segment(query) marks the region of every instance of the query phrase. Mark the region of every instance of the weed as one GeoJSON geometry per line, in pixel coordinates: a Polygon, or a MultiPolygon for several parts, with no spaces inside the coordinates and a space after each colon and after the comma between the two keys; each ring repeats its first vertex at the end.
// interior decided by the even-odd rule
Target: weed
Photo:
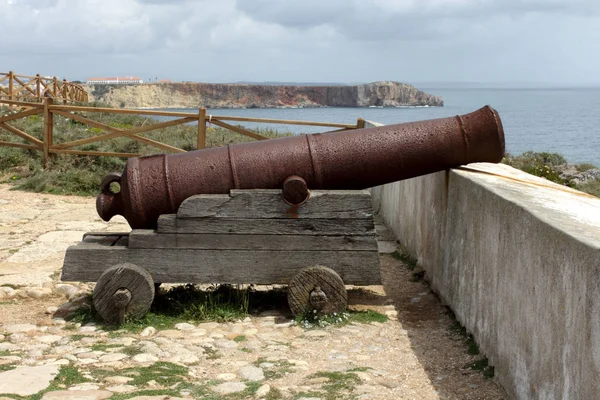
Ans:
{"type": "Polygon", "coordinates": [[[216,349],[208,347],[206,347],[205,350],[206,358],[210,360],[214,360],[220,358],[221,356],[221,355],[216,349]]]}
{"type": "Polygon", "coordinates": [[[0,364],[0,372],[3,372],[8,371],[14,369],[19,365],[15,362],[16,363],[12,363],[0,364]]]}
{"type": "MultiPolygon", "coordinates": [[[[78,341],[85,337],[87,337],[86,335],[74,334],[75,335],[71,335],[70,338],[71,341],[78,341]]],[[[67,326],[75,328],[75,326],[73,325],[69,325],[67,326]]],[[[97,345],[93,345],[92,348],[92,350],[94,350],[94,346],[99,346],[97,345]]],[[[66,326],[62,329],[66,329],[68,327],[66,326]]]]}
{"type": "Polygon", "coordinates": [[[8,284],[3,284],[0,286],[4,287],[8,287],[14,289],[12,290],[16,290],[25,286],[21,285],[17,285],[13,284],[6,283],[8,284]]]}
{"type": "MultiPolygon", "coordinates": [[[[273,366],[263,368],[265,378],[268,380],[277,379],[282,377],[294,371],[290,368],[294,365],[285,360],[278,360],[273,362],[272,361],[273,366]]],[[[254,365],[259,366],[264,363],[267,363],[266,358],[261,357],[253,363],[254,365]]]]}
{"type": "Polygon", "coordinates": [[[296,322],[305,329],[322,328],[331,325],[343,326],[353,322],[362,323],[367,323],[376,322],[383,323],[388,321],[388,317],[380,313],[371,310],[361,311],[350,310],[350,311],[339,314],[335,313],[327,315],[322,315],[315,312],[309,312],[296,316],[296,322]]]}
{"type": "Polygon", "coordinates": [[[402,246],[401,245],[400,249],[392,253],[392,257],[397,258],[395,259],[399,260],[405,264],[408,269],[412,271],[416,268],[417,264],[417,259],[411,256],[407,250],[402,246]]]}
{"type": "Polygon", "coordinates": [[[14,254],[18,252],[20,250],[18,249],[9,249],[8,252],[10,254],[14,254]]]}
{"type": "Polygon", "coordinates": [[[494,377],[495,372],[494,367],[489,365],[487,358],[483,358],[467,364],[465,367],[475,371],[481,371],[485,379],[489,379],[494,377]]]}
{"type": "Polygon", "coordinates": [[[94,351],[106,351],[107,349],[114,348],[119,348],[123,347],[123,345],[115,344],[100,343],[96,343],[91,346],[91,350],[94,351]]]}
{"type": "MultiPolygon", "coordinates": [[[[170,329],[176,324],[183,321],[192,321],[197,322],[208,321],[227,322],[242,319],[248,315],[249,309],[259,310],[268,305],[269,307],[287,302],[284,291],[275,290],[265,291],[256,291],[251,287],[224,285],[213,286],[203,290],[194,285],[175,286],[165,293],[156,296],[149,312],[142,318],[135,320],[128,320],[119,328],[125,332],[139,332],[149,325],[159,329],[170,329]]],[[[114,332],[117,328],[104,326],[102,319],[92,307],[84,307],[69,317],[69,321],[74,322],[86,323],[93,322],[107,330],[114,332]]]]}
{"type": "Polygon", "coordinates": [[[596,179],[596,180],[586,182],[581,184],[576,187],[579,190],[595,196],[600,198],[600,179],[596,179]]]}
{"type": "Polygon", "coordinates": [[[322,388],[325,392],[323,397],[328,400],[338,399],[345,394],[349,395],[353,392],[356,385],[360,383],[360,379],[354,372],[318,372],[308,377],[310,378],[327,378],[328,380],[323,386],[322,388]]]}
{"type": "Polygon", "coordinates": [[[234,341],[239,343],[247,340],[246,336],[242,335],[238,335],[240,336],[237,336],[233,339],[234,341]]]}
{"type": "Polygon", "coordinates": [[[129,356],[133,356],[144,353],[141,347],[137,345],[130,345],[132,346],[127,346],[122,349],[121,352],[129,356]]]}
{"type": "MultiPolygon", "coordinates": [[[[188,374],[188,368],[183,366],[167,362],[157,362],[147,367],[134,367],[121,370],[120,373],[125,376],[130,376],[134,379],[129,384],[136,386],[141,386],[152,380],[164,386],[171,386],[183,381],[188,374]]],[[[96,379],[102,379],[108,376],[114,375],[115,372],[111,370],[92,370],[91,373],[96,379]]]]}

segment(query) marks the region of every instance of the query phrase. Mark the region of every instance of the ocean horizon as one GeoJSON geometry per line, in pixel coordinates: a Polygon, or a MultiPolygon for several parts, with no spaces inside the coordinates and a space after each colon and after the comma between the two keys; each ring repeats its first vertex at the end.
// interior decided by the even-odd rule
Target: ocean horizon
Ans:
{"type": "MultiPolygon", "coordinates": [[[[368,107],[270,108],[227,109],[208,109],[206,114],[211,115],[300,120],[320,122],[353,123],[359,118],[388,125],[398,123],[446,117],[469,113],[489,104],[498,111],[505,130],[506,152],[512,155],[517,155],[528,151],[560,153],[570,163],[590,163],[600,166],[600,88],[591,87],[581,88],[558,87],[554,88],[450,88],[418,87],[430,94],[442,96],[444,100],[444,107],[368,107]]],[[[267,128],[296,134],[326,132],[329,128],[292,125],[266,124],[245,122],[235,122],[251,129],[267,128]]]]}

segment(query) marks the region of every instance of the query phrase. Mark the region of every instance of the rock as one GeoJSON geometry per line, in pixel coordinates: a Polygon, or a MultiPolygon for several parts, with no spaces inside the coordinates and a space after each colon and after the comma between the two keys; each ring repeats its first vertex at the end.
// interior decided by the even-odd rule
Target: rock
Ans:
{"type": "Polygon", "coordinates": [[[157,396],[138,396],[130,398],[128,399],[131,400],[189,400],[189,398],[185,399],[186,398],[167,396],[169,395],[159,395],[157,396]]]}
{"type": "Polygon", "coordinates": [[[119,376],[111,376],[105,378],[104,381],[111,384],[125,384],[130,382],[134,380],[135,379],[131,377],[119,376]]]}
{"type": "Polygon", "coordinates": [[[65,399],[82,400],[102,400],[107,399],[112,396],[113,393],[106,390],[89,390],[77,391],[62,390],[58,391],[54,391],[45,393],[41,400],[61,400],[65,399]]]}
{"type": "Polygon", "coordinates": [[[201,323],[196,327],[198,328],[206,330],[211,330],[216,328],[219,327],[219,323],[215,322],[204,322],[206,323],[201,323]]]}
{"type": "Polygon", "coordinates": [[[140,336],[144,337],[148,337],[154,335],[157,331],[155,327],[149,326],[150,327],[146,327],[140,334],[140,336]]]}
{"type": "Polygon", "coordinates": [[[10,299],[14,298],[16,296],[16,292],[13,288],[5,286],[1,287],[0,288],[0,292],[2,292],[4,296],[3,297],[10,299]]]}
{"type": "Polygon", "coordinates": [[[28,357],[31,358],[39,358],[43,356],[43,351],[38,349],[33,349],[28,352],[28,357]]]}
{"type": "Polygon", "coordinates": [[[211,389],[215,392],[219,394],[226,395],[234,393],[240,392],[246,389],[246,385],[244,383],[240,382],[227,382],[211,387],[211,389]]]}
{"type": "Polygon", "coordinates": [[[182,331],[176,330],[162,330],[164,331],[159,331],[157,335],[158,336],[169,338],[180,338],[184,337],[184,333],[182,331]]]}
{"type": "Polygon", "coordinates": [[[18,345],[11,343],[0,343],[0,351],[15,351],[20,350],[20,347],[18,345]]]}
{"type": "Polygon", "coordinates": [[[237,348],[238,344],[235,342],[231,340],[219,340],[216,342],[216,346],[220,348],[226,349],[230,349],[237,348]]]}
{"type": "Polygon", "coordinates": [[[193,325],[188,323],[179,323],[175,325],[175,328],[182,331],[190,331],[195,329],[197,328],[193,325]]]}
{"type": "Polygon", "coordinates": [[[83,326],[79,328],[78,332],[83,333],[91,333],[96,331],[98,329],[94,326],[83,326]]]}
{"type": "Polygon", "coordinates": [[[265,384],[265,385],[260,386],[255,393],[255,396],[259,398],[267,396],[271,389],[271,388],[269,384],[265,384]]]}
{"type": "Polygon", "coordinates": [[[153,355],[145,353],[141,354],[138,354],[133,357],[133,361],[137,363],[152,363],[156,362],[160,359],[159,358],[153,355]]]}
{"type": "Polygon", "coordinates": [[[303,360],[298,360],[290,359],[286,361],[290,362],[288,363],[298,366],[308,366],[309,364],[308,362],[303,360]]]}
{"type": "Polygon", "coordinates": [[[34,325],[30,324],[17,324],[13,325],[5,326],[4,331],[11,333],[16,333],[27,332],[32,331],[37,329],[38,328],[34,325]]]}
{"type": "Polygon", "coordinates": [[[28,367],[18,367],[15,369],[0,373],[0,393],[9,394],[14,394],[22,396],[29,396],[47,388],[60,370],[58,365],[47,364],[47,365],[28,367]]]}
{"type": "Polygon", "coordinates": [[[217,377],[218,380],[229,381],[233,381],[236,377],[236,375],[231,373],[224,373],[217,375],[217,377]]]}
{"type": "Polygon", "coordinates": [[[108,354],[100,357],[99,360],[101,362],[110,362],[119,361],[124,359],[127,358],[127,355],[122,353],[114,353],[112,354],[108,354]]]}
{"type": "Polygon", "coordinates": [[[30,337],[22,333],[12,333],[14,334],[10,335],[9,340],[10,342],[15,344],[20,343],[26,342],[28,341],[30,337]]]}
{"type": "Polygon", "coordinates": [[[26,291],[28,297],[36,299],[47,297],[51,294],[51,290],[47,288],[31,288],[26,291]]]}
{"type": "Polygon", "coordinates": [[[242,367],[238,371],[238,375],[242,378],[251,381],[259,381],[264,380],[265,377],[262,369],[258,367],[251,365],[247,365],[242,367]]]}
{"type": "Polygon", "coordinates": [[[58,309],[59,308],[55,306],[51,306],[47,308],[45,312],[47,314],[54,314],[58,309]]]}
{"type": "Polygon", "coordinates": [[[47,344],[55,343],[61,340],[62,338],[62,336],[54,335],[45,335],[47,336],[43,336],[37,337],[37,341],[38,341],[41,343],[49,343],[47,344]]]}
{"type": "Polygon", "coordinates": [[[58,293],[62,294],[67,298],[71,297],[72,296],[78,292],[77,288],[71,285],[67,284],[57,284],[55,287],[55,291],[58,293]]]}
{"type": "Polygon", "coordinates": [[[251,337],[256,335],[258,332],[258,330],[254,328],[251,328],[244,331],[243,330],[243,335],[247,337],[251,337]]]}
{"type": "Polygon", "coordinates": [[[69,391],[79,391],[94,390],[98,390],[99,386],[95,384],[91,383],[83,383],[68,388],[69,391]]]}
{"type": "Polygon", "coordinates": [[[330,336],[332,335],[328,332],[321,330],[312,330],[304,332],[303,336],[305,337],[312,338],[325,337],[330,336]]]}
{"type": "Polygon", "coordinates": [[[125,393],[134,391],[137,389],[136,387],[131,385],[121,384],[122,385],[118,385],[105,388],[111,392],[120,393],[125,393]]]}

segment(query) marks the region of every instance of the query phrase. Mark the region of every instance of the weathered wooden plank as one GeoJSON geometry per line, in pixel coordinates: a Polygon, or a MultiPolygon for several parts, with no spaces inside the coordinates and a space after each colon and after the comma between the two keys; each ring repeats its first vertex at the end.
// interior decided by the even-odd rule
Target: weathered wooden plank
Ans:
{"type": "Polygon", "coordinates": [[[187,249],[242,250],[306,250],[310,251],[329,250],[362,251],[377,251],[377,244],[375,236],[322,236],[300,235],[247,235],[225,234],[163,234],[150,230],[134,230],[129,236],[129,247],[140,249],[187,249]]]}
{"type": "Polygon", "coordinates": [[[114,265],[127,262],[135,264],[148,270],[155,282],[172,283],[244,283],[267,284],[287,284],[300,269],[313,265],[325,265],[335,270],[347,284],[358,285],[375,285],[381,283],[378,253],[369,251],[241,251],[163,249],[134,249],[118,246],[109,247],[86,243],[67,248],[62,274],[62,281],[97,281],[104,270],[114,265]]]}
{"type": "Polygon", "coordinates": [[[254,234],[277,235],[319,235],[332,236],[347,235],[352,236],[375,235],[373,219],[250,219],[212,218],[200,218],[178,219],[174,213],[159,216],[157,232],[162,233],[181,233],[254,234]]]}
{"type": "Polygon", "coordinates": [[[191,218],[220,217],[250,219],[257,218],[311,218],[334,219],[371,219],[373,215],[371,197],[369,191],[329,191],[319,190],[311,191],[311,196],[307,202],[300,206],[291,206],[283,201],[280,190],[268,190],[232,190],[229,195],[200,195],[192,196],[184,201],[179,208],[177,214],[177,218],[191,218]]]}

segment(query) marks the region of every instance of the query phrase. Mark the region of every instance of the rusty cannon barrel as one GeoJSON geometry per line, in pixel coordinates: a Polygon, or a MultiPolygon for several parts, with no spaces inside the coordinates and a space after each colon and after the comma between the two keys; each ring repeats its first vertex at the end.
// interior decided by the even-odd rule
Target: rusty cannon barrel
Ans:
{"type": "Polygon", "coordinates": [[[500,162],[504,154],[504,134],[500,118],[493,108],[486,106],[477,111],[459,116],[371,128],[295,136],[168,155],[163,154],[129,159],[123,174],[111,173],[104,178],[97,201],[97,210],[101,218],[107,221],[117,214],[124,216],[133,229],[155,228],[159,215],[175,213],[184,199],[197,194],[227,194],[232,189],[282,189],[285,183],[289,187],[293,204],[294,191],[301,192],[304,185],[310,189],[362,189],[418,176],[474,162],[500,162]],[[109,187],[114,182],[120,183],[120,191],[114,194],[109,187]]]}

